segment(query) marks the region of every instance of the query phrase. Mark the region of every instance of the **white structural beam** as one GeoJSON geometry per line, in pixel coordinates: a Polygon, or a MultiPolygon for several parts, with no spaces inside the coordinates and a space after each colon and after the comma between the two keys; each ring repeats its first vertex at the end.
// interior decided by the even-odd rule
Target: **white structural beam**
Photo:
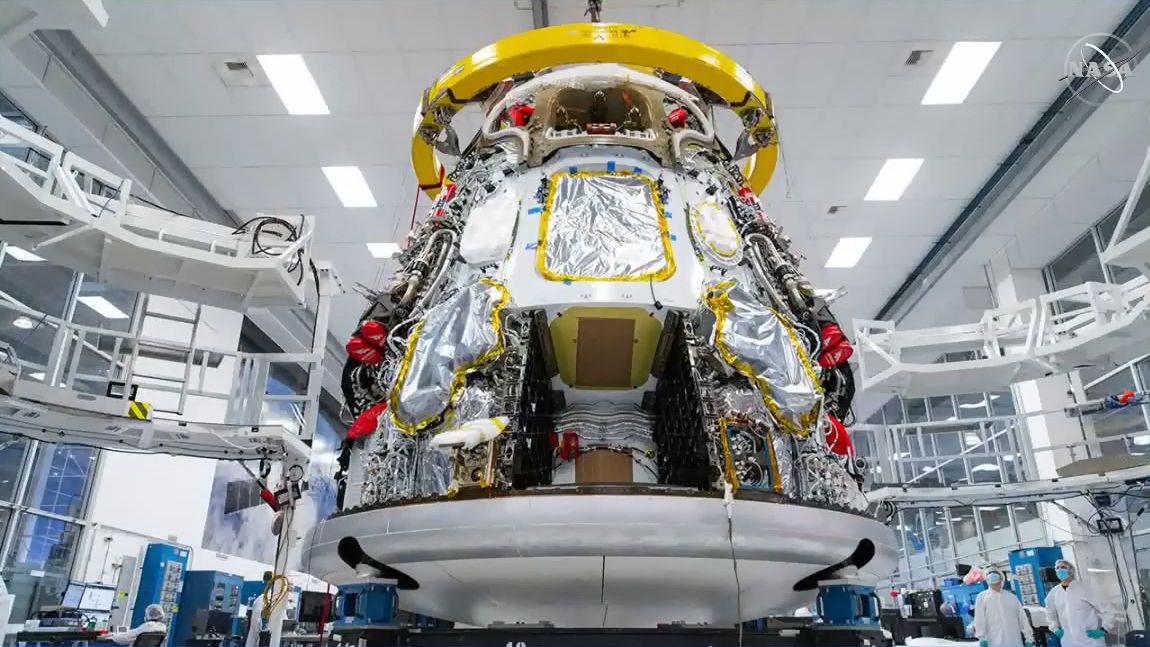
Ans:
{"type": "Polygon", "coordinates": [[[913,508],[959,506],[999,505],[1015,503],[1058,501],[1090,493],[1117,493],[1150,481],[1150,464],[1096,474],[1014,483],[1001,483],[978,485],[958,485],[942,487],[888,486],[867,492],[867,499],[872,504],[888,503],[897,508],[913,508]]]}
{"type": "Polygon", "coordinates": [[[987,310],[977,323],[922,329],[898,329],[893,321],[854,320],[863,390],[887,391],[913,397],[997,390],[1008,384],[1063,373],[1113,354],[1121,355],[1150,341],[1150,284],[1144,276],[1121,285],[1090,282],[987,310]],[[975,359],[943,362],[945,353],[973,352],[975,359]]]}

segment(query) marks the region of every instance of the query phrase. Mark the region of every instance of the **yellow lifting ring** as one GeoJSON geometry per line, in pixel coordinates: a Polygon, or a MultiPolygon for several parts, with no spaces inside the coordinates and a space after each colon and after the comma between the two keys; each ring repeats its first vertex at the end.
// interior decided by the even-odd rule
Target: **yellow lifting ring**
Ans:
{"type": "Polygon", "coordinates": [[[751,188],[757,193],[763,191],[772,174],[777,160],[777,138],[769,97],[744,68],[723,53],[699,41],[677,33],[647,26],[605,23],[571,23],[518,33],[492,43],[457,62],[424,92],[414,128],[412,144],[412,163],[420,188],[434,198],[443,182],[443,167],[435,155],[434,139],[459,109],[485,88],[514,75],[565,64],[609,62],[660,69],[689,78],[721,97],[740,117],[755,141],[766,142],[745,164],[743,169],[751,188]]]}

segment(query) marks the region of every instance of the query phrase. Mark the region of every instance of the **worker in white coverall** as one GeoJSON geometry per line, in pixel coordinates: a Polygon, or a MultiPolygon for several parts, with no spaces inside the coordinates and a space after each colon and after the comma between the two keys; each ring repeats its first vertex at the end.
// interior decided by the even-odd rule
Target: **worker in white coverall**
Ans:
{"type": "MultiPolygon", "coordinates": [[[[262,592],[254,597],[250,602],[250,619],[245,643],[246,647],[258,647],[260,635],[263,630],[263,614],[265,606],[265,596],[263,590],[262,592]]],[[[264,587],[267,588],[274,575],[269,571],[265,571],[263,578],[264,587]]]]}
{"type": "Polygon", "coordinates": [[[167,633],[166,615],[162,608],[159,604],[149,604],[145,609],[144,616],[145,622],[133,629],[127,631],[105,634],[101,639],[115,642],[120,645],[132,645],[141,633],[167,633]]]}
{"type": "Polygon", "coordinates": [[[1027,647],[1033,647],[1033,631],[1022,605],[1014,594],[1003,590],[1005,576],[996,566],[983,569],[988,588],[980,593],[975,600],[974,633],[979,640],[979,647],[1019,647],[1022,643],[1027,647]]]}
{"type": "Polygon", "coordinates": [[[1084,583],[1075,578],[1075,566],[1066,560],[1059,559],[1055,564],[1055,572],[1060,581],[1047,595],[1045,603],[1050,629],[1060,640],[1063,647],[1095,646],[1100,647],[1105,646],[1105,633],[1106,617],[1101,607],[1094,601],[1095,597],[1091,589],[1084,583]]]}

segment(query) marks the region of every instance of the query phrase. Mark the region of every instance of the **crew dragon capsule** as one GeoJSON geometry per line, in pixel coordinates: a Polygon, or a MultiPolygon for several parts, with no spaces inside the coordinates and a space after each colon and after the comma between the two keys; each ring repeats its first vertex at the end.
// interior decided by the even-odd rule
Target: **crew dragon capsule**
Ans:
{"type": "Polygon", "coordinates": [[[591,23],[554,26],[506,37],[457,62],[424,93],[413,134],[413,164],[421,187],[434,198],[429,214],[410,232],[395,275],[376,293],[349,345],[342,389],[355,418],[346,440],[341,510],[311,530],[303,544],[304,570],[335,584],[356,582],[364,574],[400,580],[399,606],[409,611],[478,626],[499,622],[549,622],[558,627],[642,627],[674,622],[726,624],[790,611],[813,600],[817,581],[850,574],[870,584],[892,572],[897,553],[892,532],[864,510],[860,472],[842,424],[853,398],[850,343],[799,269],[798,254],[756,198],[774,171],[778,142],[770,98],[742,67],[719,51],[677,33],[636,25],[591,23]],[[483,124],[465,146],[451,122],[466,105],[480,108],[483,124]],[[719,141],[715,113],[733,110],[742,126],[736,141],[719,141]]]}

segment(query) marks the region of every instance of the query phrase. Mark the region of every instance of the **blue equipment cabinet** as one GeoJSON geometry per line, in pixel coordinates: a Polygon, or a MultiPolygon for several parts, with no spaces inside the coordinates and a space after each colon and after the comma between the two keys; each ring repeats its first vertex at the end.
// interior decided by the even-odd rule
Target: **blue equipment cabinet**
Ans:
{"type": "Polygon", "coordinates": [[[853,580],[842,579],[819,582],[819,590],[816,600],[816,615],[823,624],[838,626],[878,626],[881,606],[873,587],[860,584],[853,580]]]}
{"type": "Polygon", "coordinates": [[[398,607],[398,595],[396,586],[390,584],[372,583],[359,583],[347,585],[340,585],[336,599],[333,625],[370,626],[389,626],[395,624],[398,607]]]}
{"type": "Polygon", "coordinates": [[[1017,585],[1013,588],[1023,606],[1039,606],[1044,605],[1046,594],[1059,582],[1054,574],[1054,564],[1064,556],[1060,547],[1036,547],[1012,551],[1008,554],[1010,569],[1017,585]]]}
{"type": "Polygon", "coordinates": [[[208,634],[210,629],[220,633],[220,619],[226,614],[228,627],[226,631],[230,632],[230,618],[236,615],[240,605],[244,603],[241,597],[241,589],[244,582],[241,576],[215,571],[187,571],[181,598],[182,611],[175,625],[175,636],[177,645],[191,644],[193,636],[208,634]]]}
{"type": "Polygon", "coordinates": [[[190,555],[186,548],[160,543],[152,543],[147,546],[141,568],[131,624],[136,627],[145,621],[144,615],[146,607],[150,604],[159,604],[167,614],[168,634],[165,644],[173,644],[172,639],[173,632],[179,613],[180,598],[190,555]]]}

